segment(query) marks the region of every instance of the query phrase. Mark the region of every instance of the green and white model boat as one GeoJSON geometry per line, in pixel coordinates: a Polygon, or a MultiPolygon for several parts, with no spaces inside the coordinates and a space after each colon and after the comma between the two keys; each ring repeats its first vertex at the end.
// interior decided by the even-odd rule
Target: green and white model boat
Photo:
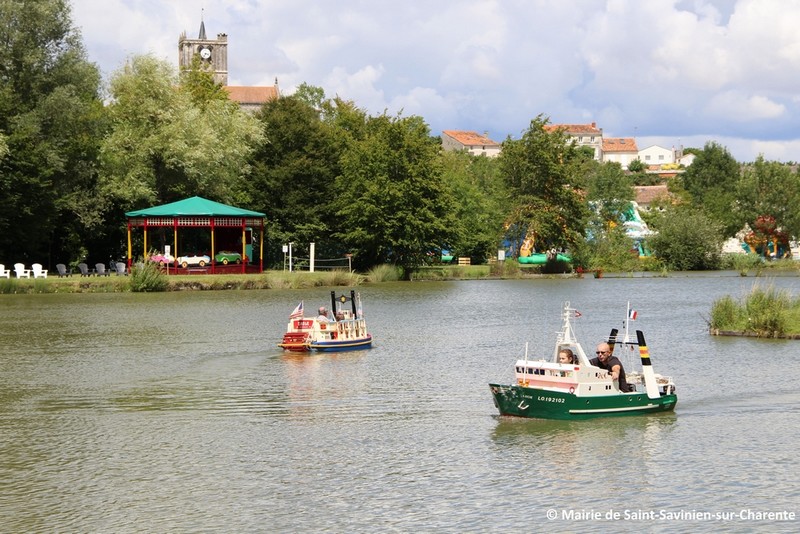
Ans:
{"type": "Polygon", "coordinates": [[[639,415],[674,410],[677,402],[676,389],[672,378],[655,374],[642,331],[636,330],[636,341],[628,339],[628,323],[635,312],[629,311],[625,324],[625,335],[618,336],[618,329],[612,329],[608,341],[612,354],[616,346],[638,348],[642,371],[625,370],[630,391],[620,391],[618,383],[606,370],[591,364],[583,349],[576,339],[571,322],[577,311],[566,302],[562,314],[562,328],[558,335],[552,355],[549,359],[530,360],[527,356],[527,344],[525,358],[517,361],[515,367],[516,384],[510,385],[489,384],[495,404],[501,415],[533,418],[574,420],[601,417],[639,415]],[[577,360],[574,364],[558,363],[558,354],[564,348],[572,350],[577,360]]]}

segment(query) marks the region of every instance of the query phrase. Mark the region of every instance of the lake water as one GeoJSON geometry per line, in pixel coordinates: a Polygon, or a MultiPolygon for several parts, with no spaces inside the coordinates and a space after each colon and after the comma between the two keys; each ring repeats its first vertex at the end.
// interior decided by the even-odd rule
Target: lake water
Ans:
{"type": "Polygon", "coordinates": [[[795,532],[800,530],[800,493],[797,445],[800,441],[800,393],[796,379],[800,341],[710,337],[705,323],[713,301],[723,295],[742,296],[756,283],[800,292],[800,277],[758,279],[717,273],[664,278],[542,279],[537,280],[391,283],[359,287],[375,346],[371,351],[297,356],[276,348],[291,311],[301,299],[309,310],[330,302],[330,289],[197,292],[149,294],[0,295],[0,532],[512,532],[565,531],[795,532]],[[565,299],[583,314],[574,326],[587,351],[623,322],[628,300],[640,315],[634,326],[644,330],[656,372],[674,376],[679,403],[674,414],[575,422],[499,418],[487,383],[512,381],[514,364],[528,341],[530,356],[550,355],[565,299]]]}

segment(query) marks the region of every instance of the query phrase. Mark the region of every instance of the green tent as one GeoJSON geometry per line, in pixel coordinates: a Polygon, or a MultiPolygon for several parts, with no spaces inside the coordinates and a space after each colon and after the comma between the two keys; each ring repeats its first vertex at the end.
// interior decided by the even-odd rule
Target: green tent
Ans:
{"type": "MultiPolygon", "coordinates": [[[[173,228],[174,239],[173,244],[175,257],[179,255],[178,238],[180,228],[201,227],[209,227],[211,234],[211,274],[215,273],[218,267],[215,258],[215,233],[218,228],[241,228],[241,254],[243,259],[253,259],[252,227],[258,227],[260,239],[258,272],[263,272],[263,239],[265,214],[228,205],[196,196],[187,199],[149,208],[127,212],[128,224],[128,266],[132,264],[132,255],[131,232],[133,228],[143,228],[144,236],[144,255],[147,256],[149,252],[147,242],[148,229],[169,227],[173,228]]],[[[242,261],[241,268],[243,273],[247,272],[247,261],[242,261]]],[[[178,272],[179,267],[176,261],[174,272],[178,272]]],[[[197,272],[196,268],[189,271],[197,272]]]]}

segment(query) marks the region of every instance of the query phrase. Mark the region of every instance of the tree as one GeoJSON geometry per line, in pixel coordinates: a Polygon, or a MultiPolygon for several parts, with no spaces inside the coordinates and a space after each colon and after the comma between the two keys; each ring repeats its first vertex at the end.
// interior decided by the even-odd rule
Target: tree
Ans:
{"type": "Polygon", "coordinates": [[[693,163],[687,168],[680,181],[684,189],[689,195],[694,206],[703,208],[710,218],[718,222],[721,226],[723,235],[727,237],[735,235],[742,227],[744,219],[738,208],[735,193],[741,174],[741,167],[731,155],[726,148],[714,142],[708,142],[703,150],[697,154],[693,163]]]}
{"type": "Polygon", "coordinates": [[[253,146],[262,139],[263,133],[257,120],[229,101],[214,97],[202,98],[194,85],[179,86],[172,65],[149,56],[135,56],[111,78],[111,102],[109,109],[113,122],[112,132],[102,143],[102,190],[112,203],[123,211],[159,203],[172,202],[188,196],[197,195],[223,202],[239,203],[248,199],[241,197],[242,181],[249,171],[248,160],[253,146]]]}
{"type": "Polygon", "coordinates": [[[345,150],[342,160],[342,173],[336,182],[337,215],[341,221],[340,231],[336,235],[354,251],[354,259],[360,268],[367,268],[383,263],[392,263],[402,268],[404,279],[410,279],[414,268],[424,263],[429,255],[450,244],[454,224],[452,199],[442,177],[439,142],[430,136],[428,127],[420,116],[390,118],[384,114],[367,120],[365,137],[354,141],[345,150]]]}
{"type": "Polygon", "coordinates": [[[321,121],[318,111],[295,95],[268,102],[256,116],[269,137],[260,143],[253,155],[253,172],[247,186],[255,208],[267,214],[271,222],[269,229],[272,241],[304,243],[315,242],[318,253],[326,256],[344,253],[339,243],[331,237],[337,226],[333,204],[335,179],[339,173],[339,160],[342,149],[342,141],[336,128],[321,121]]]}
{"type": "Polygon", "coordinates": [[[720,265],[722,243],[723,239],[719,224],[699,208],[675,206],[669,208],[656,218],[656,234],[648,239],[654,255],[664,263],[669,269],[681,271],[718,269],[720,265]]]}
{"type": "Polygon", "coordinates": [[[759,156],[753,165],[746,168],[737,187],[737,199],[745,220],[751,228],[755,228],[757,219],[764,216],[772,217],[777,227],[792,236],[800,236],[800,212],[797,208],[800,204],[800,176],[788,166],[777,162],[768,162],[764,160],[763,156],[759,156]]]}
{"type": "Polygon", "coordinates": [[[460,256],[468,256],[479,262],[484,260],[495,252],[503,238],[504,200],[507,196],[500,174],[497,159],[483,156],[475,156],[463,151],[448,151],[442,153],[443,177],[451,192],[454,202],[456,225],[451,247],[460,256]]]}
{"type": "Polygon", "coordinates": [[[69,4],[63,0],[0,2],[0,41],[3,53],[0,57],[0,131],[5,132],[5,155],[0,164],[0,257],[12,257],[18,261],[47,263],[52,268],[54,263],[78,258],[86,246],[86,228],[94,228],[99,218],[93,192],[96,176],[96,160],[100,139],[105,130],[105,117],[100,97],[100,75],[97,67],[87,61],[79,33],[72,25],[69,4]]]}
{"type": "Polygon", "coordinates": [[[561,130],[545,131],[547,120],[540,114],[531,124],[520,140],[506,140],[499,158],[502,176],[509,190],[512,205],[506,221],[513,234],[512,238],[520,242],[528,234],[535,237],[535,246],[540,249],[568,247],[582,238],[588,216],[588,209],[577,186],[580,180],[577,170],[583,162],[573,143],[568,142],[568,136],[561,130]]]}

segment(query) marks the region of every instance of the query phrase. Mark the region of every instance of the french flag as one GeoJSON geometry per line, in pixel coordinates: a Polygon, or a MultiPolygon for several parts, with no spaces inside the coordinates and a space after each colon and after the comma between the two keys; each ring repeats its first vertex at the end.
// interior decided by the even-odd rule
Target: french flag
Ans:
{"type": "Polygon", "coordinates": [[[628,319],[631,320],[636,320],[638,316],[638,312],[636,311],[637,310],[629,309],[628,314],[628,319]]]}

